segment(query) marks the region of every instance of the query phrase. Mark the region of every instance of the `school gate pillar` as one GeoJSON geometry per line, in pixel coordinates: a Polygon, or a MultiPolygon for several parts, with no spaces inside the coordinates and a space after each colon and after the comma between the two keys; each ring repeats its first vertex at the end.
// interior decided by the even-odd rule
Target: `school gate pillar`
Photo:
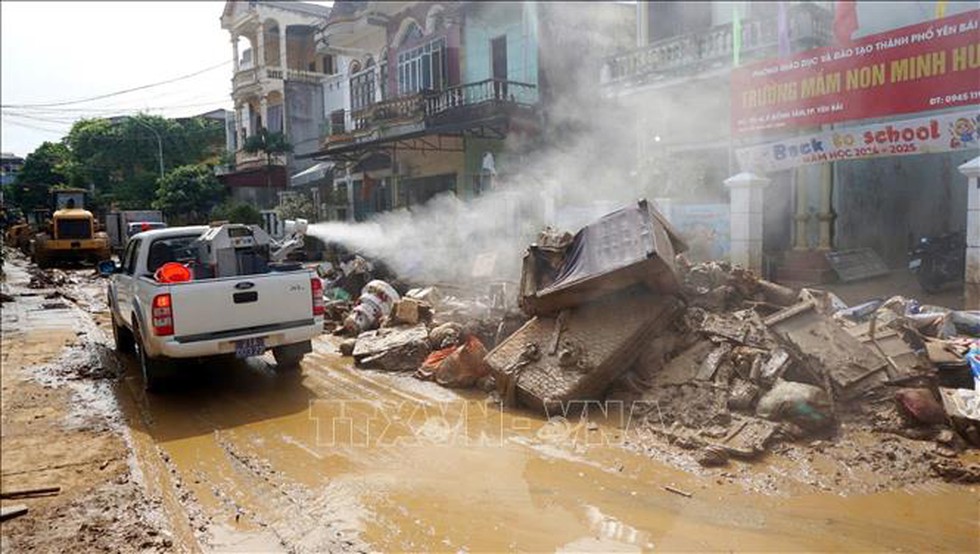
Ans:
{"type": "Polygon", "coordinates": [[[770,179],[747,172],[743,172],[728,178],[723,182],[730,192],[730,206],[731,262],[742,266],[762,276],[762,255],[764,200],[764,188],[770,184],[770,179]]]}

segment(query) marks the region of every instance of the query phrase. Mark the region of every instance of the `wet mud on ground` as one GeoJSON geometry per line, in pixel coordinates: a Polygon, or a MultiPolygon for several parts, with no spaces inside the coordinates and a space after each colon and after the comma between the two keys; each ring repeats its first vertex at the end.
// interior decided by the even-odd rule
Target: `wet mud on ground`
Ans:
{"type": "Polygon", "coordinates": [[[500,409],[482,393],[450,390],[400,374],[355,370],[326,335],[317,341],[297,374],[276,375],[271,358],[191,362],[162,394],[146,395],[134,359],[112,353],[103,282],[81,270],[67,273],[73,282],[58,288],[72,298],[16,295],[38,291],[16,283],[30,278],[24,262],[7,263],[5,288],[16,300],[3,304],[3,488],[62,485],[62,495],[26,501],[32,512],[2,525],[3,551],[86,549],[128,551],[591,551],[708,550],[823,551],[852,550],[977,551],[980,546],[978,486],[944,483],[911,461],[906,475],[875,471],[875,462],[891,452],[914,459],[933,444],[902,439],[882,443],[878,434],[806,449],[790,445],[755,463],[734,462],[725,468],[701,468],[691,453],[614,412],[588,421],[547,419],[527,412],[500,409]],[[36,309],[40,302],[63,302],[68,308],[36,309]]]}

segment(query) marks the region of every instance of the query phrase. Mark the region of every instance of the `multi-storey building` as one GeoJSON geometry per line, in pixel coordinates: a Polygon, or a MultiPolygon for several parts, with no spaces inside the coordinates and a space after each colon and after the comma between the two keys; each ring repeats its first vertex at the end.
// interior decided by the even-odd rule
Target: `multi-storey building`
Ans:
{"type": "Polygon", "coordinates": [[[263,208],[275,206],[279,193],[287,189],[291,176],[301,173],[313,164],[302,156],[317,150],[323,115],[321,81],[336,71],[332,55],[317,53],[314,36],[330,15],[330,9],[319,5],[289,1],[227,1],[221,19],[222,28],[229,32],[234,59],[232,98],[234,102],[234,129],[229,141],[235,156],[234,170],[221,174],[220,179],[230,187],[235,197],[263,208]],[[248,153],[243,148],[247,139],[264,128],[273,133],[283,133],[294,150],[288,154],[274,156],[271,166],[263,153],[248,153]]]}
{"type": "Polygon", "coordinates": [[[0,187],[4,187],[14,182],[18,174],[24,163],[24,159],[11,153],[3,152],[0,156],[0,187]]]}
{"type": "MultiPolygon", "coordinates": [[[[585,30],[609,20],[626,25],[626,34],[607,29],[606,33],[631,42],[630,7],[616,3],[574,4],[569,5],[531,2],[337,2],[317,41],[319,54],[336,59],[337,72],[324,81],[325,127],[320,151],[313,157],[333,166],[335,189],[332,217],[360,221],[371,213],[421,204],[438,194],[451,191],[461,198],[474,198],[515,172],[530,146],[540,139],[548,102],[568,81],[565,67],[549,62],[548,54],[561,47],[542,29],[556,21],[551,12],[560,9],[572,15],[567,19],[585,30]],[[613,13],[613,17],[595,18],[598,12],[613,13]]],[[[571,23],[565,34],[586,37],[586,32],[571,30],[571,23]]],[[[582,61],[589,56],[564,52],[582,61]]],[[[577,69],[588,71],[584,63],[577,69]]]]}

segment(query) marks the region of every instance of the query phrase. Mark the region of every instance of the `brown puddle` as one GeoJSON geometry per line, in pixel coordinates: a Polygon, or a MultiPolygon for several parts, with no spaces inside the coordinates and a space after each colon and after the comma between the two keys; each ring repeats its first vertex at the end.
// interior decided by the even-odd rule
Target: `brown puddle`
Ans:
{"type": "Polygon", "coordinates": [[[167,394],[138,400],[152,438],[168,456],[181,481],[209,518],[204,541],[216,550],[337,550],[356,545],[384,551],[472,551],[821,550],[978,550],[978,497],[976,488],[937,484],[878,494],[844,497],[829,493],[782,497],[746,493],[742,488],[679,471],[616,445],[622,434],[610,425],[595,429],[550,423],[530,414],[499,410],[480,394],[452,392],[407,376],[351,370],[324,340],[304,362],[303,376],[275,376],[263,360],[217,368],[206,366],[189,368],[205,377],[167,394]],[[690,499],[664,490],[665,484],[693,494],[690,499]]]}

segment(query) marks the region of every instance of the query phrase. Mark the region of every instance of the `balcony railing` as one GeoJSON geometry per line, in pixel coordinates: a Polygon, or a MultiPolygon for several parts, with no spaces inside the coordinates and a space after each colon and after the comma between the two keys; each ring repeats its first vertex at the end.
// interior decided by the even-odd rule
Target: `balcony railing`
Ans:
{"type": "Polygon", "coordinates": [[[382,101],[352,112],[353,130],[358,131],[363,130],[375,124],[382,123],[391,123],[402,121],[416,120],[424,116],[424,109],[425,103],[421,94],[398,97],[382,101]]]}
{"type": "Polygon", "coordinates": [[[234,89],[238,89],[244,87],[254,84],[257,84],[258,80],[258,68],[252,68],[240,70],[236,72],[233,78],[233,85],[234,89]]]}
{"type": "Polygon", "coordinates": [[[527,106],[537,103],[537,91],[535,86],[530,84],[496,79],[489,79],[484,81],[451,87],[445,90],[431,94],[425,95],[425,116],[433,116],[457,108],[479,105],[490,102],[501,102],[527,106]]]}
{"type": "Polygon", "coordinates": [[[253,67],[245,69],[241,69],[235,73],[233,80],[233,86],[236,89],[259,83],[260,76],[267,79],[280,80],[284,79],[317,84],[323,81],[328,75],[315,72],[295,69],[287,69],[285,73],[280,66],[266,66],[262,67],[253,67]]]}
{"type": "Polygon", "coordinates": [[[428,91],[378,102],[353,113],[354,129],[359,130],[376,123],[415,120],[443,114],[459,108],[472,107],[493,102],[527,106],[537,103],[537,91],[535,85],[511,81],[489,79],[483,81],[450,87],[440,91],[428,91]]]}
{"type": "Polygon", "coordinates": [[[538,102],[538,93],[535,85],[511,81],[489,79],[484,81],[455,86],[439,91],[429,91],[385,100],[351,112],[336,110],[329,115],[330,120],[321,130],[324,146],[356,140],[356,137],[384,126],[392,126],[402,123],[416,123],[432,124],[436,118],[442,123],[458,114],[460,118],[471,117],[461,110],[483,106],[517,106],[530,107],[538,102]],[[350,127],[346,126],[344,114],[350,116],[350,127]]]}
{"type": "Polygon", "coordinates": [[[288,80],[291,80],[317,84],[323,81],[327,76],[326,74],[304,70],[292,69],[288,69],[286,75],[288,80]]]}
{"type": "MultiPolygon", "coordinates": [[[[704,31],[670,38],[607,58],[603,70],[603,83],[616,84],[651,75],[687,72],[691,73],[714,66],[722,66],[733,57],[733,27],[731,23],[710,28],[704,31]]],[[[789,23],[789,37],[794,50],[803,50],[827,44],[831,36],[831,15],[829,11],[813,4],[800,4],[791,7],[788,15],[789,23]]],[[[741,57],[745,59],[758,59],[776,54],[778,50],[778,23],[776,18],[743,20],[742,26],[741,57]]]]}

